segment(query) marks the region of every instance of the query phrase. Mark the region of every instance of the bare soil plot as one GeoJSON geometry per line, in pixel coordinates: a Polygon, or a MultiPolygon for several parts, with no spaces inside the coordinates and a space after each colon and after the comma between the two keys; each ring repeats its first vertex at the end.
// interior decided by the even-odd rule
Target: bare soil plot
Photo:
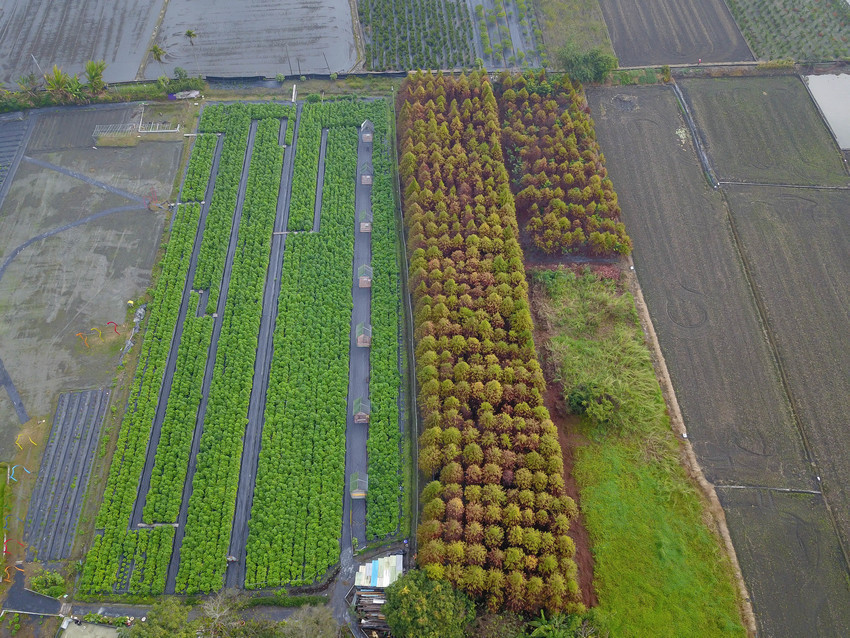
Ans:
{"type": "MultiPolygon", "coordinates": [[[[104,325],[108,320],[121,324],[125,321],[126,301],[141,294],[148,285],[165,213],[145,211],[142,199],[156,190],[161,200],[168,197],[181,152],[181,142],[144,143],[134,148],[91,149],[91,134],[95,120],[119,120],[134,111],[125,107],[121,109],[74,109],[46,114],[29,114],[36,122],[26,157],[16,171],[0,211],[0,266],[10,260],[0,278],[0,355],[31,416],[46,417],[58,392],[107,384],[114,373],[117,353],[124,340],[104,325]],[[30,243],[32,239],[109,211],[108,215],[30,243]],[[77,331],[93,337],[87,349],[77,331]],[[91,329],[94,325],[104,330],[102,343],[91,329]],[[41,149],[65,149],[53,152],[37,152],[41,149]]],[[[4,399],[0,404],[0,453],[8,457],[20,422],[3,390],[4,399]]]]}
{"type": "Polygon", "coordinates": [[[718,492],[751,598],[761,634],[766,636],[796,638],[803,636],[841,636],[850,625],[850,610],[843,556],[832,528],[824,514],[825,509],[821,495],[776,492],[767,490],[733,490],[720,488],[718,492]]]}
{"type": "MultiPolygon", "coordinates": [[[[605,149],[609,173],[617,185],[623,216],[635,244],[635,264],[694,448],[709,480],[720,485],[741,485],[748,495],[755,485],[817,492],[819,488],[791,414],[776,365],[758,319],[757,308],[734,243],[722,195],[707,186],[672,91],[661,87],[621,88],[588,90],[601,147],[605,149]]],[[[751,546],[738,555],[765,635],[799,635],[783,624],[787,614],[796,614],[796,623],[829,623],[822,635],[840,635],[848,624],[839,621],[850,613],[843,562],[822,559],[802,546],[795,530],[778,509],[727,499],[727,516],[744,522],[737,528],[747,534],[751,546]],[[805,582],[806,574],[819,574],[830,600],[841,609],[829,618],[813,619],[824,593],[815,589],[786,586],[785,582],[805,582]],[[767,562],[761,558],[786,547],[791,558],[767,562]]],[[[815,499],[809,517],[822,531],[821,547],[838,546],[823,501],[815,499]]],[[[723,495],[733,490],[721,488],[723,495]]]]}
{"type": "Polygon", "coordinates": [[[164,20],[156,41],[167,53],[163,65],[149,59],[145,72],[147,78],[155,78],[165,73],[173,77],[174,67],[182,67],[192,75],[275,77],[279,72],[290,77],[309,72],[326,73],[350,70],[358,60],[352,24],[352,10],[347,0],[321,2],[317,0],[272,2],[265,0],[249,0],[237,3],[227,0],[197,2],[190,0],[172,0],[168,5],[164,20]],[[193,43],[184,35],[189,28],[198,34],[193,43]]]}
{"type": "Polygon", "coordinates": [[[609,164],[609,173],[617,185],[625,223],[635,242],[634,259],[650,311],[673,376],[673,380],[694,445],[710,481],[811,488],[814,483],[800,438],[796,435],[775,366],[757,320],[756,308],[735,251],[722,197],[707,186],[672,91],[661,87],[627,88],[632,111],[619,110],[624,88],[587,91],[599,138],[609,164]]]}
{"type": "Polygon", "coordinates": [[[100,431],[109,400],[109,390],[100,389],[60,395],[50,436],[47,443],[27,516],[24,539],[28,545],[27,560],[60,560],[69,557],[87,485],[89,474],[99,440],[100,431]]]}
{"type": "Polygon", "coordinates": [[[45,73],[55,64],[67,72],[83,74],[85,61],[104,59],[108,64],[104,77],[107,82],[132,80],[138,71],[162,6],[162,0],[88,0],[84,2],[69,0],[7,0],[0,15],[0,83],[14,84],[17,78],[30,72],[41,73],[32,58],[33,54],[45,73]]]}
{"type": "Polygon", "coordinates": [[[730,190],[728,197],[745,255],[767,315],[770,332],[774,339],[785,371],[796,410],[805,430],[823,482],[823,490],[837,518],[845,540],[850,539],[850,432],[847,427],[847,416],[850,412],[850,324],[850,216],[850,192],[747,187],[730,190]]]}
{"type": "Polygon", "coordinates": [[[810,185],[848,185],[850,181],[839,151],[800,78],[793,76],[782,77],[701,79],[681,81],[680,85],[691,107],[698,128],[719,180],[810,185]]]}
{"type": "Polygon", "coordinates": [[[640,66],[664,64],[696,64],[700,58],[704,62],[732,62],[752,60],[752,56],[723,0],[661,0],[647,4],[638,0],[600,0],[603,14],[621,66],[640,66]]]}

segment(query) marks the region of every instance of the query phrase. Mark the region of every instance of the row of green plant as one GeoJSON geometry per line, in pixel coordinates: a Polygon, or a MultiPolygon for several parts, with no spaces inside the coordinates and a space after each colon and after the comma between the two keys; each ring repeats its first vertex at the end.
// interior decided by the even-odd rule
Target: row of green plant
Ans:
{"type": "Polygon", "coordinates": [[[295,108],[292,104],[272,103],[209,105],[203,110],[199,127],[201,133],[225,133],[222,151],[213,194],[207,216],[193,284],[193,288],[209,290],[206,312],[211,315],[217,311],[220,287],[232,225],[245,158],[251,120],[274,120],[287,119],[287,129],[293,128],[295,124],[295,108]]]}
{"type": "Polygon", "coordinates": [[[194,290],[190,295],[189,305],[177,351],[177,361],[162,426],[144,509],[143,520],[147,523],[172,523],[177,521],[182,497],[182,489],[188,469],[189,456],[196,419],[202,396],[202,387],[213,328],[213,318],[207,315],[196,317],[200,296],[194,290]]]}
{"type": "Polygon", "coordinates": [[[92,593],[110,593],[128,586],[129,566],[134,562],[140,573],[144,570],[146,577],[138,581],[136,593],[160,593],[164,588],[164,570],[160,581],[157,572],[158,566],[144,566],[148,558],[154,559],[160,555],[159,548],[169,530],[173,537],[173,528],[159,528],[152,531],[128,532],[129,523],[144,462],[146,450],[161,388],[167,358],[175,328],[200,214],[200,204],[179,205],[170,238],[148,309],[148,319],[138,364],[107,482],[104,499],[95,525],[104,532],[97,536],[87,557],[81,583],[81,590],[92,593]],[[151,534],[154,538],[154,552],[147,549],[151,534]],[[137,553],[137,539],[146,549],[137,553]]]}
{"type": "MultiPolygon", "coordinates": [[[[251,393],[261,317],[263,292],[270,255],[270,239],[274,226],[280,184],[283,152],[279,144],[280,120],[271,118],[260,120],[252,153],[244,205],[237,237],[237,244],[217,348],[214,372],[210,388],[188,510],[186,533],[182,543],[176,589],[190,593],[217,590],[222,586],[235,506],[243,441],[251,393]]],[[[243,107],[243,115],[235,120],[238,128],[242,118],[252,118],[248,109],[243,107]]]]}
{"type": "Polygon", "coordinates": [[[799,61],[817,61],[841,59],[850,59],[850,5],[844,0],[730,0],[729,5],[737,23],[757,57],[761,59],[791,59],[799,61]]]}
{"type": "Polygon", "coordinates": [[[322,127],[320,113],[322,105],[308,102],[303,108],[298,123],[298,137],[297,152],[294,160],[293,185],[290,201],[288,224],[288,231],[307,231],[313,228],[318,177],[318,167],[321,147],[322,127]]]}
{"type": "Polygon", "coordinates": [[[472,66],[474,58],[474,42],[472,38],[472,27],[467,2],[453,0],[371,0],[359,4],[360,19],[369,40],[366,46],[366,56],[368,69],[375,70],[428,68],[433,69],[447,69],[472,66]]]}
{"type": "Polygon", "coordinates": [[[371,410],[367,442],[369,486],[366,505],[366,537],[385,537],[398,531],[402,484],[399,419],[399,395],[401,388],[399,365],[400,322],[404,312],[401,307],[400,274],[396,249],[397,241],[393,171],[391,164],[387,113],[386,109],[375,113],[372,158],[374,173],[371,198],[373,221],[371,236],[373,277],[371,287],[371,303],[372,343],[370,355],[370,403],[371,410]]]}
{"type": "MultiPolygon", "coordinates": [[[[353,302],[351,288],[354,235],[354,186],[357,161],[357,130],[351,127],[329,129],[323,190],[321,232],[290,235],[287,240],[274,340],[274,355],[269,381],[262,442],[247,547],[246,585],[254,587],[310,584],[338,560],[345,462],[345,439],[347,408],[350,321],[353,302]]],[[[295,180],[293,190],[300,188],[295,180]]]]}
{"type": "Polygon", "coordinates": [[[239,105],[229,105],[225,107],[206,107],[202,113],[200,128],[201,132],[217,132],[220,127],[224,129],[224,139],[213,193],[207,214],[192,288],[209,291],[206,312],[210,314],[216,313],[222,277],[243,168],[251,123],[250,115],[239,105]]]}
{"type": "Polygon", "coordinates": [[[200,202],[204,199],[213,162],[218,136],[214,134],[200,134],[196,138],[190,159],[181,196],[184,202],[193,201],[200,202]]]}
{"type": "Polygon", "coordinates": [[[555,371],[558,389],[570,411],[582,418],[577,434],[584,443],[576,447],[573,473],[580,489],[582,509],[594,552],[594,585],[600,602],[595,614],[599,625],[613,636],[635,637],[669,635],[694,636],[745,636],[739,617],[731,568],[717,537],[709,530],[702,498],[681,465],[682,454],[672,429],[631,293],[617,280],[618,270],[608,267],[592,272],[587,268],[577,273],[567,269],[533,271],[533,301],[539,330],[548,336],[539,346],[555,371]]]}

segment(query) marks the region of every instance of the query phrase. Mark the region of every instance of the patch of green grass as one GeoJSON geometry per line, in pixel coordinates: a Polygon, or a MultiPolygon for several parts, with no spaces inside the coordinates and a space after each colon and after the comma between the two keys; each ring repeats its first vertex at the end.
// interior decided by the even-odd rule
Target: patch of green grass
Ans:
{"type": "Polygon", "coordinates": [[[568,42],[574,42],[580,50],[590,50],[599,46],[605,54],[615,55],[598,0],[536,0],[539,17],[549,60],[557,62],[557,52],[568,42]]]}
{"type": "Polygon", "coordinates": [[[544,359],[555,366],[558,382],[566,399],[578,387],[593,387],[597,395],[609,397],[612,408],[602,420],[582,417],[582,429],[589,442],[576,449],[574,470],[595,561],[594,576],[599,602],[596,620],[615,636],[746,636],[739,615],[731,567],[718,539],[708,528],[702,499],[680,464],[678,444],[671,431],[666,409],[631,296],[612,279],[601,279],[588,271],[578,275],[564,269],[532,273],[536,314],[551,337],[542,345],[545,349],[544,359]]]}

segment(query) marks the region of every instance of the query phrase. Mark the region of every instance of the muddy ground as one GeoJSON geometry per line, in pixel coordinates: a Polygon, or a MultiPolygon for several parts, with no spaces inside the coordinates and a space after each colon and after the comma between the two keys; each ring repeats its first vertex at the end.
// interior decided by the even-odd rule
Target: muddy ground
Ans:
{"type": "Polygon", "coordinates": [[[663,0],[646,4],[637,0],[601,0],[600,4],[620,66],[637,66],[667,64],[696,64],[700,58],[704,62],[732,62],[753,60],[752,55],[731,14],[722,0],[663,0]]]}
{"type": "Polygon", "coordinates": [[[768,320],[769,330],[776,346],[798,417],[804,430],[822,479],[822,487],[839,523],[845,542],[850,538],[850,432],[847,427],[847,416],[850,412],[850,324],[850,233],[850,191],[821,191],[747,187],[730,190],[728,198],[741,243],[768,320]]]}
{"type": "Polygon", "coordinates": [[[624,220],[635,242],[635,265],[683,413],[690,438],[707,478],[718,487],[762,634],[774,636],[799,636],[801,627],[818,627],[822,635],[841,635],[850,622],[850,596],[845,579],[845,562],[833,559],[839,540],[819,491],[820,487],[785,391],[778,366],[760,320],[758,307],[737,249],[724,194],[707,185],[672,90],[660,87],[615,87],[588,91],[599,139],[622,206],[624,220]],[[806,517],[758,497],[764,493],[787,494],[773,490],[793,490],[806,502],[806,517]],[[819,574],[820,587],[800,587],[813,574],[819,574]],[[801,519],[801,524],[789,524],[789,516],[801,519]]]}
{"type": "MultiPolygon", "coordinates": [[[[0,281],[0,355],[31,417],[47,420],[59,392],[108,385],[114,375],[122,339],[115,336],[107,321],[123,324],[127,317],[127,301],[143,294],[148,285],[166,214],[147,210],[142,199],[154,190],[163,199],[167,198],[179,160],[182,142],[147,142],[132,148],[92,149],[89,138],[86,146],[63,150],[27,153],[30,158],[76,172],[77,178],[24,159],[0,211],[0,263],[6,260],[16,248],[31,238],[99,213],[119,209],[108,215],[35,242],[22,250],[7,267],[0,281]],[[103,342],[91,328],[104,330],[103,342]],[[78,332],[89,338],[87,348],[78,332]]],[[[78,120],[87,118],[85,111],[69,111],[38,119],[31,142],[38,148],[42,126],[53,130],[60,148],[64,131],[67,136],[79,135],[78,120]]],[[[19,421],[7,397],[0,398],[0,459],[10,456],[19,421]]]]}
{"type": "Polygon", "coordinates": [[[20,76],[32,72],[41,75],[38,66],[47,74],[55,63],[66,72],[83,74],[85,62],[89,60],[105,60],[108,64],[104,77],[107,82],[133,80],[149,44],[163,0],[88,0],[84,2],[74,2],[70,0],[5,0],[0,11],[0,84],[13,85],[20,76]]]}
{"type": "Polygon", "coordinates": [[[719,180],[802,185],[850,186],[850,179],[841,156],[829,130],[815,107],[805,86],[798,76],[779,77],[696,79],[679,82],[697,123],[707,152],[719,180]]]}
{"type": "Polygon", "coordinates": [[[150,59],[145,72],[147,78],[156,78],[164,72],[173,77],[174,67],[183,67],[190,75],[219,76],[258,76],[273,77],[281,73],[292,78],[308,72],[325,73],[351,70],[357,61],[350,6],[348,0],[332,0],[324,3],[317,0],[270,2],[266,0],[249,0],[237,3],[226,0],[195,1],[191,0],[170,0],[156,41],[167,53],[162,65],[150,59]],[[193,45],[184,33],[190,29],[198,33],[193,45]]]}

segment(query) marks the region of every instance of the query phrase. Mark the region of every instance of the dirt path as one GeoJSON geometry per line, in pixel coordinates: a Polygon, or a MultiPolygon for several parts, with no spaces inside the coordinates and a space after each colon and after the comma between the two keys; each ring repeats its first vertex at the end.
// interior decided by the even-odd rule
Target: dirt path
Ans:
{"type": "MultiPolygon", "coordinates": [[[[371,264],[371,233],[359,232],[359,223],[356,217],[354,223],[354,253],[352,265],[352,287],[353,307],[351,321],[349,364],[349,384],[347,410],[345,468],[346,483],[344,495],[342,529],[342,552],[340,558],[340,572],[334,583],[331,595],[331,603],[337,622],[348,625],[351,621],[345,597],[353,583],[353,578],[357,568],[352,549],[353,538],[361,548],[366,545],[366,500],[355,500],[350,497],[348,479],[356,471],[362,476],[368,472],[367,444],[368,425],[354,423],[354,403],[359,398],[368,399],[370,375],[370,348],[356,346],[357,326],[360,322],[369,324],[371,315],[371,288],[358,288],[358,269],[361,264],[371,264]]],[[[371,219],[371,185],[360,184],[360,168],[366,164],[371,165],[372,143],[363,142],[361,134],[358,140],[357,164],[358,168],[355,189],[355,212],[368,211],[371,219]]]]}

